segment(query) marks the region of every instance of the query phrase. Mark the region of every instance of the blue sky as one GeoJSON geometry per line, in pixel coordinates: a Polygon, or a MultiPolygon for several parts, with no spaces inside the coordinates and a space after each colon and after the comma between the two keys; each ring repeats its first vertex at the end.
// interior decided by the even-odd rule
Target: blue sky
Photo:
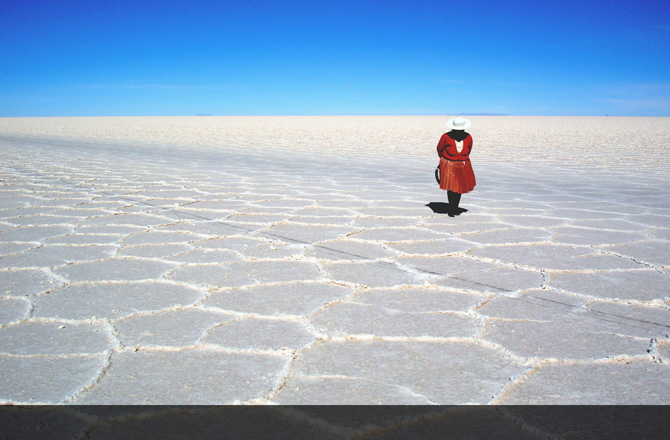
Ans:
{"type": "Polygon", "coordinates": [[[523,115],[583,115],[670,116],[670,2],[658,0],[561,1],[515,0],[499,1],[341,1],[194,0],[182,1],[104,0],[3,0],[0,16],[0,117],[39,116],[231,115],[325,115],[489,113],[523,115]]]}

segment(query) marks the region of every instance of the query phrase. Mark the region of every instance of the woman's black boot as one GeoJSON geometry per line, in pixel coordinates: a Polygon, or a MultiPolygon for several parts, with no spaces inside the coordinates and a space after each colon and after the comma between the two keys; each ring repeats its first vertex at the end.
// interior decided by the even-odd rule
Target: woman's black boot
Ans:
{"type": "Polygon", "coordinates": [[[453,193],[455,194],[454,199],[454,214],[457,216],[461,214],[462,212],[459,208],[460,198],[461,200],[461,194],[459,193],[453,193]]]}
{"type": "Polygon", "coordinates": [[[449,207],[448,214],[451,218],[457,215],[460,215],[460,211],[458,209],[458,205],[460,201],[461,195],[462,194],[458,193],[452,191],[448,191],[448,195],[449,207]]]}

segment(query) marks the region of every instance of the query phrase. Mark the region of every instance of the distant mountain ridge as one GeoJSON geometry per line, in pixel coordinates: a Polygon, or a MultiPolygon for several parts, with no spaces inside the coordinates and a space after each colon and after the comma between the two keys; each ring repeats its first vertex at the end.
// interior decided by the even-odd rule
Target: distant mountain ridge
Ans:
{"type": "Polygon", "coordinates": [[[459,116],[512,116],[509,114],[487,113],[457,113],[454,115],[459,116]]]}

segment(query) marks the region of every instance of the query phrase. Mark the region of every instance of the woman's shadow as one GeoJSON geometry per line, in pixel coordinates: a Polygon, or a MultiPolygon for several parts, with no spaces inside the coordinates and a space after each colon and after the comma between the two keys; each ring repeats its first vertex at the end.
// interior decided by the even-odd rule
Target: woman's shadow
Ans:
{"type": "MultiPolygon", "coordinates": [[[[448,214],[451,212],[449,203],[439,202],[431,202],[424,206],[428,206],[434,213],[441,214],[448,214]]],[[[458,214],[469,211],[466,208],[457,207],[456,210],[458,214]]]]}

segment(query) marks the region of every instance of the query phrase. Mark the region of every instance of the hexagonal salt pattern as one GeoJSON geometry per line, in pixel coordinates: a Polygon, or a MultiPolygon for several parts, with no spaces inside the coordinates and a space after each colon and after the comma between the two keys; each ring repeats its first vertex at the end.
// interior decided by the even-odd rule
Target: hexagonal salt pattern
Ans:
{"type": "MultiPolygon", "coordinates": [[[[655,163],[664,173],[590,169],[587,174],[577,164],[501,163],[484,154],[473,159],[479,186],[460,201],[467,212],[453,218],[439,213],[447,197],[432,181],[434,147],[413,146],[390,162],[365,143],[344,154],[290,151],[302,141],[294,138],[270,159],[255,139],[236,146],[225,140],[218,148],[45,139],[40,143],[0,136],[0,403],[77,404],[487,404],[668,404],[670,348],[670,211],[667,207],[667,162],[655,163]]],[[[344,429],[319,416],[289,413],[276,417],[309,425],[322,439],[343,432],[356,437],[357,426],[344,429]]],[[[387,438],[401,438],[414,432],[404,415],[385,427],[387,438]]],[[[107,425],[83,416],[90,438],[105,437],[107,425]]],[[[536,438],[510,421],[483,416],[482,423],[508,424],[518,438],[536,438]]],[[[450,417],[431,418],[438,431],[450,417]]],[[[592,154],[606,156],[609,149],[593,147],[592,154]]],[[[131,431],[134,421],[126,418],[118,422],[131,431]]]]}

